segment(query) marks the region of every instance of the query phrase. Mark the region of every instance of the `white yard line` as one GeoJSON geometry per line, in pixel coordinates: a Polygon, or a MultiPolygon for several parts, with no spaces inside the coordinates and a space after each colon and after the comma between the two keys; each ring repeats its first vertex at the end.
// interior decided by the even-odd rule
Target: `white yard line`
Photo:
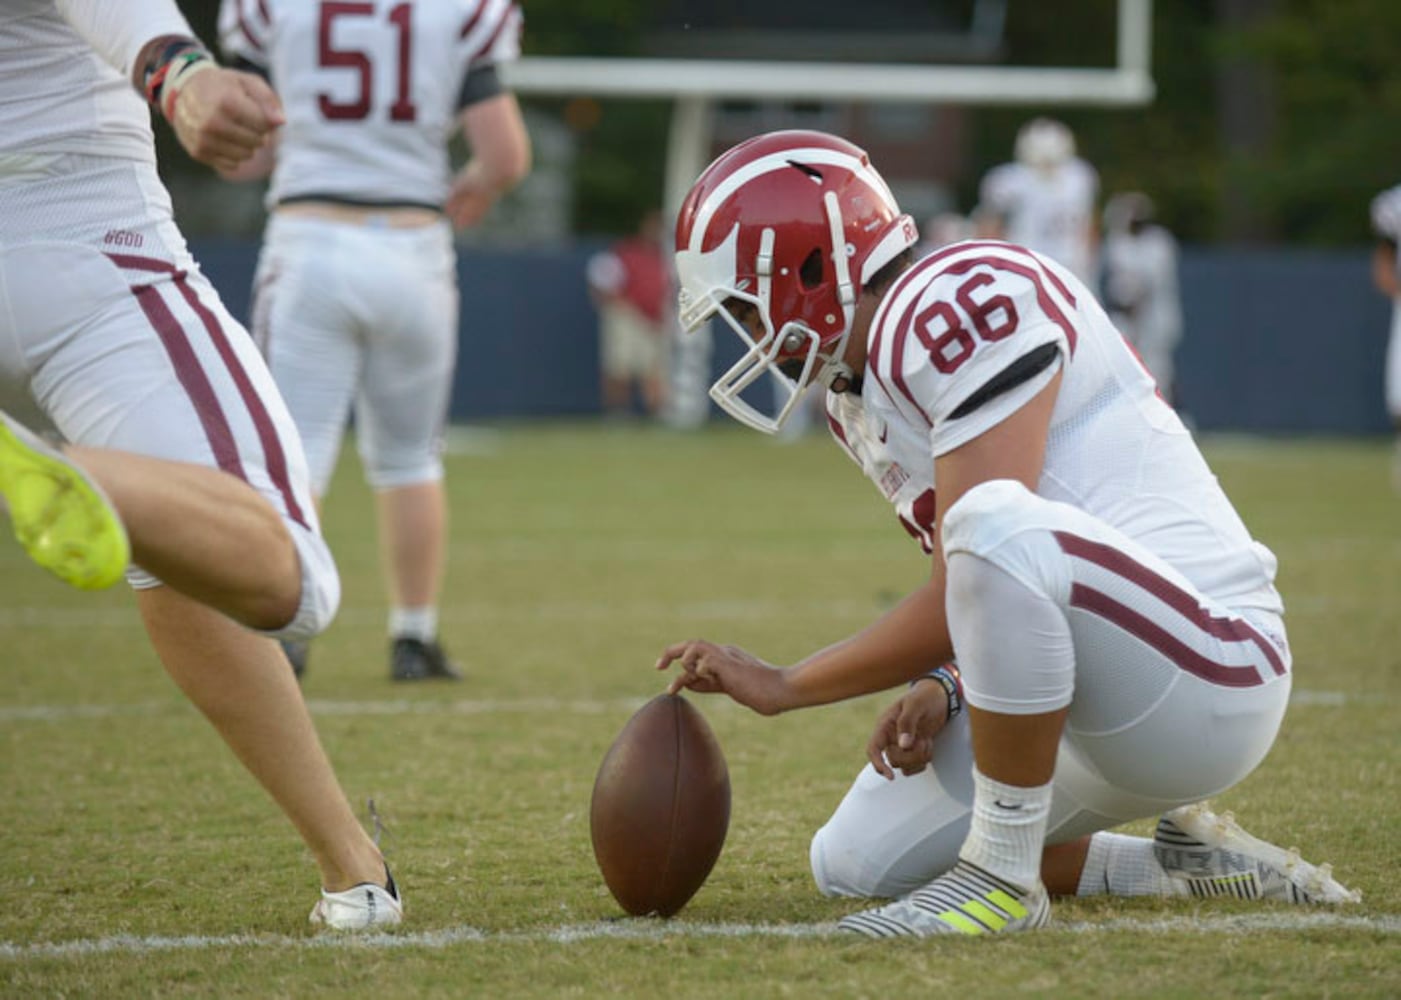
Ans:
{"type": "MultiPolygon", "coordinates": [[[[868,617],[887,602],[874,594],[868,599],[774,600],[725,599],[671,602],[634,600],[474,601],[443,606],[441,617],[442,624],[470,626],[503,621],[610,622],[619,620],[760,621],[787,615],[806,614],[816,618],[848,616],[868,617]]],[[[138,631],[143,627],[139,616],[130,608],[23,606],[0,609],[0,629],[16,628],[60,630],[106,628],[138,631]]],[[[336,619],[337,628],[384,628],[384,608],[362,606],[341,608],[336,619]]]]}
{"type": "MultiPolygon", "coordinates": [[[[830,922],[801,924],[689,923],[634,919],[569,925],[533,930],[489,932],[466,926],[427,931],[353,935],[323,934],[308,937],[280,935],[164,936],[120,935],[102,938],[30,943],[0,942],[0,959],[19,961],[103,955],[128,955],[220,949],[439,949],[462,945],[581,943],[604,940],[657,941],[679,938],[777,938],[796,939],[838,937],[855,941],[830,922]]],[[[1292,911],[1287,912],[1204,916],[1198,913],[1176,917],[1120,918],[1097,922],[1063,922],[1039,933],[1097,934],[1121,932],[1198,935],[1284,933],[1324,930],[1354,931],[1367,934],[1401,935],[1401,915],[1368,916],[1292,911]]]]}
{"type": "MultiPolygon", "coordinates": [[[[603,699],[560,699],[546,698],[435,700],[388,699],[380,700],[342,700],[311,698],[306,701],[313,715],[342,717],[418,715],[452,716],[463,715],[563,713],[567,714],[602,715],[635,711],[646,701],[645,697],[619,697],[603,699]]],[[[0,723],[35,722],[57,722],[101,718],[166,716],[193,714],[194,710],[187,702],[173,699],[168,701],[153,701],[118,704],[74,704],[0,705],[0,723]]],[[[1341,707],[1351,704],[1391,703],[1395,697],[1386,693],[1355,693],[1301,689],[1292,692],[1291,703],[1318,707],[1341,707]]],[[[722,711],[734,710],[733,704],[720,698],[706,703],[707,707],[722,711]]]]}
{"type": "MultiPolygon", "coordinates": [[[[467,715],[552,713],[598,715],[636,711],[647,699],[639,697],[621,697],[610,699],[562,699],[540,698],[435,701],[402,699],[350,701],[346,700],[308,699],[308,706],[314,715],[327,716],[467,715]]],[[[168,716],[195,713],[190,703],[179,700],[155,702],[137,702],[125,704],[103,704],[0,706],[0,722],[56,722],[99,718],[168,716]]]]}

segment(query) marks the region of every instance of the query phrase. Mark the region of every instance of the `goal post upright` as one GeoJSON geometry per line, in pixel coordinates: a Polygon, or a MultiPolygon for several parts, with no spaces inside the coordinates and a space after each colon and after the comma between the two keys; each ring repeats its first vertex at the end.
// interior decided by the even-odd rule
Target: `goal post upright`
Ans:
{"type": "Polygon", "coordinates": [[[1104,68],[1068,67],[950,66],[869,63],[563,56],[525,56],[503,68],[508,87],[521,95],[662,98],[673,100],[665,183],[666,209],[674,214],[690,184],[709,161],[713,103],[723,99],[960,104],[965,105],[1075,105],[1128,108],[1150,104],[1155,92],[1151,71],[1152,0],[1117,0],[1115,66],[1104,68]]]}

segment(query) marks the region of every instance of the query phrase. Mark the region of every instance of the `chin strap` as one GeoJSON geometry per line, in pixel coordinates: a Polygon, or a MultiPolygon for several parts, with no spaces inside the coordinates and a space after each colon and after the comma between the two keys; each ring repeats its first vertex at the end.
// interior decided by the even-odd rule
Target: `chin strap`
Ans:
{"type": "Polygon", "coordinates": [[[844,360],[845,349],[851,332],[856,300],[856,289],[852,280],[848,253],[839,201],[835,193],[828,190],[823,199],[828,221],[832,250],[832,258],[837,288],[837,299],[842,312],[842,332],[834,345],[831,353],[819,373],[819,380],[829,389],[833,389],[834,383],[840,379],[845,379],[849,384],[855,381],[852,369],[844,360]]]}

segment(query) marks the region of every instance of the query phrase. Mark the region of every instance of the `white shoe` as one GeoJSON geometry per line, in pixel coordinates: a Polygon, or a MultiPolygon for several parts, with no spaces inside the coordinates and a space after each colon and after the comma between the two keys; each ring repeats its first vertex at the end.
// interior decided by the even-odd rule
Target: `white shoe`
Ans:
{"type": "Polygon", "coordinates": [[[945,934],[981,935],[988,933],[1004,933],[1035,929],[1048,923],[1050,916],[1049,895],[1039,880],[1033,888],[1027,889],[1009,883],[960,859],[951,871],[897,901],[878,908],[852,914],[839,921],[838,928],[878,938],[910,936],[923,937],[945,934]]]}
{"type": "Polygon", "coordinates": [[[322,890],[322,898],[316,903],[309,917],[311,923],[337,930],[355,931],[394,926],[402,922],[403,907],[397,888],[391,875],[386,870],[387,888],[373,883],[362,883],[346,890],[333,893],[322,890]]]}
{"type": "Polygon", "coordinates": [[[1154,854],[1168,876],[1185,882],[1190,896],[1272,900],[1298,904],[1335,904],[1361,901],[1361,893],[1347,888],[1333,878],[1330,864],[1316,866],[1303,860],[1296,849],[1285,850],[1247,834],[1228,812],[1218,816],[1201,803],[1172,810],[1161,817],[1154,838],[1154,854]]]}

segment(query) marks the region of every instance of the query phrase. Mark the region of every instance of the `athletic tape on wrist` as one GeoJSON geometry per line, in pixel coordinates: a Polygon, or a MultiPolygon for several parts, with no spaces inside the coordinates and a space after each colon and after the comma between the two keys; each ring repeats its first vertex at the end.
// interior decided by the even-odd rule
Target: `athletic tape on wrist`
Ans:
{"type": "Polygon", "coordinates": [[[141,73],[139,89],[148,103],[159,107],[161,88],[169,72],[177,65],[175,61],[178,56],[196,51],[203,52],[203,47],[198,40],[188,37],[176,36],[158,40],[165,43],[149,55],[141,73]]]}
{"type": "Polygon", "coordinates": [[[216,68],[216,64],[208,53],[200,49],[183,53],[177,56],[167,65],[168,71],[159,89],[159,100],[162,113],[168,122],[173,120],[176,103],[180,93],[191,78],[203,71],[216,68]]]}

